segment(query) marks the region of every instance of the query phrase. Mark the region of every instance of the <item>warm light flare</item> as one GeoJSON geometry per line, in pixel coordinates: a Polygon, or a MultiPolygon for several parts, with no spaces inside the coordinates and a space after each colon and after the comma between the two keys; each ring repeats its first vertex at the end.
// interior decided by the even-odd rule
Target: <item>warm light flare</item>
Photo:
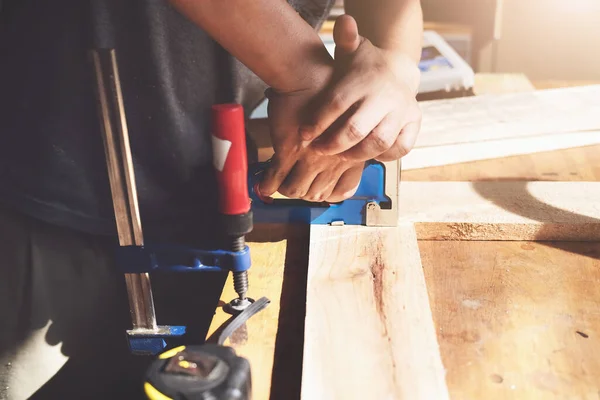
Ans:
{"type": "Polygon", "coordinates": [[[585,13],[595,11],[600,11],[600,0],[548,0],[548,6],[555,9],[559,9],[566,13],[585,13]]]}

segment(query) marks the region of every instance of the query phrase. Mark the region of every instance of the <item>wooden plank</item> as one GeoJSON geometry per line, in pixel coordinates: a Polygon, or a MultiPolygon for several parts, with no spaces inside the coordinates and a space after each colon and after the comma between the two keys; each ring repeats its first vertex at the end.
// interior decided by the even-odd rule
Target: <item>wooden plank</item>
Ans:
{"type": "MultiPolygon", "coordinates": [[[[543,248],[551,243],[497,242],[490,248],[488,242],[465,241],[461,242],[434,242],[420,241],[427,280],[445,366],[451,376],[449,383],[453,398],[502,398],[511,395],[511,380],[503,374],[504,383],[493,385],[488,371],[505,365],[506,359],[496,362],[497,356],[485,353],[485,346],[461,338],[460,327],[470,328],[487,327],[489,322],[484,315],[502,315],[504,306],[513,296],[503,288],[503,282],[512,285],[500,275],[489,272],[489,279],[484,282],[478,279],[483,271],[496,271],[501,267],[515,268],[520,265],[523,248],[543,248]],[[461,305],[447,304],[463,292],[472,297],[483,290],[487,290],[496,297],[472,319],[470,314],[457,310],[461,305]],[[480,357],[475,359],[468,358],[475,353],[480,357]],[[495,254],[505,254],[498,261],[495,254]],[[442,336],[440,328],[450,333],[442,336]],[[460,394],[476,392],[473,396],[460,394]]],[[[296,372],[301,366],[304,305],[301,293],[305,286],[306,251],[289,250],[299,243],[308,247],[308,236],[303,234],[287,238],[260,239],[251,244],[254,264],[250,272],[251,295],[271,297],[273,313],[261,312],[249,321],[247,342],[234,346],[252,361],[255,385],[264,388],[256,392],[258,399],[298,398],[300,373],[296,372]],[[284,303],[292,288],[297,296],[291,306],[284,303]],[[277,293],[281,293],[280,313],[274,312],[277,305],[277,293]],[[280,272],[285,259],[285,277],[280,272]],[[269,394],[268,383],[273,385],[269,394]]],[[[522,179],[589,180],[600,179],[597,154],[600,154],[600,145],[416,170],[403,171],[401,191],[407,180],[467,180],[522,179]]],[[[600,330],[591,318],[600,303],[600,296],[591,291],[599,281],[586,271],[593,266],[578,261],[600,254],[597,244],[553,243],[565,250],[559,254],[533,250],[528,252],[530,260],[520,267],[534,272],[520,275],[520,287],[537,287],[536,296],[529,306],[523,304],[523,313],[532,308],[542,312],[548,308],[539,296],[550,296],[557,289],[556,285],[546,288],[538,285],[548,279],[543,269],[548,259],[557,259],[561,265],[577,265],[583,268],[562,268],[562,274],[551,273],[553,281],[583,282],[584,275],[590,287],[577,289],[583,298],[563,303],[550,311],[558,318],[562,314],[569,315],[574,325],[583,326],[590,324],[592,332],[600,330]]],[[[532,365],[542,365],[546,355],[556,350],[556,342],[536,339],[536,346],[518,346],[522,337],[514,335],[515,327],[522,323],[527,327],[528,319],[497,319],[487,341],[502,338],[502,346],[515,346],[515,352],[523,351],[532,365]]],[[[543,372],[560,376],[568,375],[576,388],[586,384],[592,387],[596,375],[581,374],[571,363],[566,370],[562,365],[548,365],[543,372]]],[[[521,362],[505,366],[518,376],[534,377],[521,362]]],[[[566,344],[563,351],[575,364],[579,362],[578,347],[566,344]]],[[[598,349],[590,348],[581,364],[588,371],[594,355],[598,353],[598,349]]],[[[572,295],[572,284],[558,289],[562,300],[572,295]]],[[[235,295],[228,284],[223,298],[226,302],[235,295]]],[[[571,392],[563,387],[563,397],[579,393],[577,388],[571,392]]],[[[555,327],[550,326],[549,332],[554,335],[555,327]]],[[[539,395],[530,398],[549,398],[539,395]]]]}
{"type": "Polygon", "coordinates": [[[358,226],[312,226],[311,231],[306,310],[302,392],[302,399],[311,400],[328,399],[448,399],[443,367],[440,358],[415,233],[411,225],[394,228],[370,228],[358,226]]]}
{"type": "Polygon", "coordinates": [[[600,282],[600,243],[528,242],[442,242],[420,241],[419,245],[444,365],[447,371],[447,382],[452,399],[597,399],[600,379],[600,282]]]}
{"type": "Polygon", "coordinates": [[[553,181],[597,181],[600,168],[597,161],[600,153],[600,145],[582,147],[516,156],[450,165],[444,166],[402,171],[402,181],[492,181],[506,180],[519,181],[534,181],[538,180],[553,181]]]}
{"type": "Polygon", "coordinates": [[[411,170],[469,162],[551,151],[600,144],[600,130],[595,131],[567,132],[527,137],[484,141],[459,143],[450,145],[414,148],[409,154],[402,159],[402,170],[411,170]]]}
{"type": "Polygon", "coordinates": [[[403,170],[409,170],[525,154],[600,144],[600,104],[597,100],[600,96],[600,85],[540,91],[527,93],[488,95],[448,100],[439,100],[420,103],[423,113],[423,124],[415,147],[403,160],[403,170]]]}
{"type": "MultiPolygon", "coordinates": [[[[577,399],[596,398],[598,390],[600,342],[597,338],[600,327],[598,310],[600,306],[600,245],[596,243],[560,242],[419,241],[423,266],[451,399],[577,399]],[[588,338],[578,335],[577,330],[587,334],[588,338]]],[[[444,180],[451,181],[486,180],[557,180],[600,181],[600,146],[585,147],[403,172],[401,190],[406,181],[444,180]]]]}
{"type": "Polygon", "coordinates": [[[400,188],[400,220],[406,222],[414,222],[417,235],[420,240],[531,240],[600,241],[600,182],[512,182],[402,182],[400,188]]]}
{"type": "Polygon", "coordinates": [[[547,90],[525,93],[485,95],[446,100],[437,100],[420,103],[423,119],[421,130],[414,148],[459,144],[504,139],[593,130],[600,130],[600,85],[547,90]]]}
{"type": "MultiPolygon", "coordinates": [[[[586,398],[577,395],[588,388],[592,394],[599,380],[594,364],[600,351],[596,337],[600,329],[597,312],[600,303],[598,265],[599,245],[590,243],[538,242],[420,241],[421,255],[450,392],[453,399],[502,398],[586,398]],[[570,319],[572,327],[587,328],[588,339],[578,336],[575,342],[568,334],[571,330],[553,322],[570,319]],[[545,388],[547,378],[568,379],[573,388],[561,386],[557,395],[545,388]],[[539,315],[551,321],[546,332],[529,335],[539,324],[539,315]],[[526,396],[520,381],[528,380],[534,395],[526,396]],[[480,299],[482,306],[474,310],[461,304],[464,299],[469,307],[477,306],[468,299],[480,299]],[[519,304],[520,313],[506,307],[519,304]],[[519,268],[518,280],[510,274],[519,268]],[[553,356],[560,355],[564,362],[558,362],[553,356]]],[[[250,295],[257,297],[265,295],[273,301],[269,308],[281,307],[279,313],[263,311],[249,320],[247,342],[235,348],[251,360],[254,384],[264,389],[254,391],[258,399],[298,399],[301,375],[303,342],[308,234],[303,232],[286,237],[252,238],[253,266],[250,271],[250,295]]],[[[407,181],[444,180],[572,180],[583,181],[600,180],[600,145],[444,166],[403,171],[401,189],[407,181]]],[[[236,295],[228,283],[222,298],[226,302],[236,295]]],[[[219,309],[214,319],[226,318],[219,309]]]]}

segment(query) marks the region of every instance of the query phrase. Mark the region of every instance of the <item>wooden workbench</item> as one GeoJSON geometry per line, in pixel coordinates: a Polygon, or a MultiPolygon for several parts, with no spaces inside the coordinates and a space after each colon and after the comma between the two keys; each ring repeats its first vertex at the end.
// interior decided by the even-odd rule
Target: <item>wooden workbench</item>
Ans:
{"type": "MultiPolygon", "coordinates": [[[[491,399],[508,398],[529,399],[576,398],[587,399],[600,397],[600,244],[590,243],[534,242],[481,242],[421,241],[419,245],[433,314],[451,398],[456,399],[491,399]]],[[[251,297],[267,296],[272,302],[268,308],[248,322],[247,326],[235,335],[230,344],[251,361],[255,399],[298,399],[300,394],[306,273],[308,258],[308,231],[306,227],[274,226],[258,228],[250,239],[254,265],[250,271],[251,297]]],[[[600,179],[600,146],[581,148],[403,172],[402,181],[550,180],[575,181],[595,181],[600,179]]],[[[218,309],[210,331],[214,330],[229,317],[218,309]]],[[[221,298],[227,300],[235,296],[229,282],[221,298]]],[[[496,86],[499,81],[490,77],[496,86]]]]}

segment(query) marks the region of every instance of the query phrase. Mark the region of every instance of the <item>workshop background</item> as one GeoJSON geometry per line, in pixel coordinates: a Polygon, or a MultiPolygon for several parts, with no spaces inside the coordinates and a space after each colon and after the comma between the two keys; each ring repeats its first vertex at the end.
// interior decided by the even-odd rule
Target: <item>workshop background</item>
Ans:
{"type": "Polygon", "coordinates": [[[477,72],[524,73],[531,81],[550,80],[562,81],[567,80],[600,80],[600,53],[594,50],[600,48],[600,1],[596,0],[429,0],[422,0],[424,19],[430,25],[425,28],[435,28],[434,23],[439,23],[443,36],[449,36],[451,45],[453,37],[461,37],[470,42],[472,51],[471,58],[466,60],[477,72]],[[447,28],[443,29],[443,24],[447,24],[447,28]],[[450,24],[458,24],[454,28],[450,24]]]}

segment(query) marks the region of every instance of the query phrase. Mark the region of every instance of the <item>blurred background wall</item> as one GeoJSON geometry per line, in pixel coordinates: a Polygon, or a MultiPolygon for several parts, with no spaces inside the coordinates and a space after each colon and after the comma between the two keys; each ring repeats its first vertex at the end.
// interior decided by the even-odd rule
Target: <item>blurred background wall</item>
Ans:
{"type": "MultiPolygon", "coordinates": [[[[524,73],[530,80],[600,80],[600,0],[421,0],[425,21],[429,23],[429,28],[440,26],[434,23],[459,25],[454,28],[457,34],[464,34],[468,28],[471,36],[469,62],[476,72],[524,73]]],[[[447,30],[446,35],[451,35],[451,29],[440,27],[447,30]]]]}
{"type": "MultiPolygon", "coordinates": [[[[496,72],[523,72],[532,80],[548,79],[571,80],[591,80],[600,78],[600,0],[504,0],[501,22],[501,36],[497,43],[497,55],[496,72]]],[[[490,47],[484,48],[480,56],[480,67],[490,71],[494,66],[485,60],[491,60],[490,47]]]]}

